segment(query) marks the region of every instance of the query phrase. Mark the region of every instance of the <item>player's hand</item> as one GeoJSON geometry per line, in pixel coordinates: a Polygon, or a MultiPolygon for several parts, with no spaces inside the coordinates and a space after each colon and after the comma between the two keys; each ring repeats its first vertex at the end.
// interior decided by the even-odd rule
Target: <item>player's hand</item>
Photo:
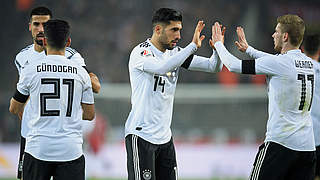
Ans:
{"type": "Polygon", "coordinates": [[[235,45],[236,45],[239,51],[244,52],[246,51],[248,47],[248,43],[247,43],[244,31],[242,27],[237,27],[237,30],[236,30],[238,37],[238,41],[235,41],[235,45]]]}
{"type": "Polygon", "coordinates": [[[205,36],[203,35],[201,35],[201,33],[203,29],[205,26],[204,22],[202,21],[198,21],[198,23],[195,29],[194,35],[192,41],[193,42],[196,44],[197,48],[200,48],[203,40],[204,40],[205,36]]]}
{"type": "MultiPolygon", "coordinates": [[[[224,43],[224,37],[226,29],[226,27],[224,27],[221,25],[220,24],[220,28],[222,28],[222,43],[224,43]]],[[[215,50],[216,50],[214,46],[214,44],[211,38],[209,41],[209,45],[215,50]]]]}
{"type": "Polygon", "coordinates": [[[213,45],[217,42],[219,41],[223,42],[224,37],[223,36],[221,28],[222,27],[218,22],[214,22],[216,23],[212,26],[212,33],[211,42],[212,40],[211,44],[213,45]]]}
{"type": "Polygon", "coordinates": [[[89,74],[92,86],[92,89],[94,93],[99,93],[101,88],[101,85],[98,78],[94,73],[90,72],[89,74]]]}

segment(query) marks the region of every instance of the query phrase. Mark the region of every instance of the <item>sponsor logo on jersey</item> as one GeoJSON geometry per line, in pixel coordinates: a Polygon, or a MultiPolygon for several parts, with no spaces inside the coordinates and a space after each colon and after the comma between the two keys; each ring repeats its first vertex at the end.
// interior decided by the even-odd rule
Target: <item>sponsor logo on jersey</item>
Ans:
{"type": "Polygon", "coordinates": [[[142,55],[140,56],[146,57],[153,56],[152,52],[147,50],[143,50],[140,54],[142,55]]]}

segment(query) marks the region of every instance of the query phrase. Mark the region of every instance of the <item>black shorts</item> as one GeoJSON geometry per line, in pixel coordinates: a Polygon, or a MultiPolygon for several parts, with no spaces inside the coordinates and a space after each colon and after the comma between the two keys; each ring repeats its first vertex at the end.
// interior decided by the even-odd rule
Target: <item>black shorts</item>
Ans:
{"type": "Polygon", "coordinates": [[[266,142],[259,147],[259,150],[256,156],[253,169],[250,176],[249,180],[310,180],[314,180],[315,166],[316,159],[316,155],[315,151],[295,151],[273,142],[266,142]]]}
{"type": "Polygon", "coordinates": [[[21,179],[22,177],[23,161],[23,157],[25,148],[25,144],[26,140],[25,138],[21,136],[20,149],[20,153],[18,166],[17,179],[21,179]]]}
{"type": "Polygon", "coordinates": [[[128,180],[141,180],[139,179],[148,180],[177,180],[177,166],[176,159],[175,150],[172,138],[168,143],[157,145],[159,144],[153,144],[135,135],[128,135],[125,139],[126,143],[127,157],[127,162],[128,180]]]}
{"type": "Polygon", "coordinates": [[[31,155],[28,153],[24,153],[23,174],[23,180],[50,180],[51,176],[55,180],[84,180],[85,178],[85,159],[83,155],[77,159],[71,161],[61,162],[43,161],[35,158],[31,155]]]}
{"type": "Polygon", "coordinates": [[[317,146],[316,149],[316,158],[317,156],[316,165],[315,176],[316,176],[320,177],[320,146],[317,146]]]}

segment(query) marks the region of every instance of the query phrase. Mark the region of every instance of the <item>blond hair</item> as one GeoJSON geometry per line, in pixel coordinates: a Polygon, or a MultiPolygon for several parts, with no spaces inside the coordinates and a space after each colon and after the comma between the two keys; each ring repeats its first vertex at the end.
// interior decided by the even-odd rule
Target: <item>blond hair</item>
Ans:
{"type": "Polygon", "coordinates": [[[303,19],[296,15],[288,14],[286,15],[284,15],[277,18],[277,22],[280,24],[279,28],[280,26],[281,33],[288,33],[289,39],[291,44],[295,46],[300,46],[303,40],[303,38],[305,30],[305,24],[303,20],[303,19]]]}

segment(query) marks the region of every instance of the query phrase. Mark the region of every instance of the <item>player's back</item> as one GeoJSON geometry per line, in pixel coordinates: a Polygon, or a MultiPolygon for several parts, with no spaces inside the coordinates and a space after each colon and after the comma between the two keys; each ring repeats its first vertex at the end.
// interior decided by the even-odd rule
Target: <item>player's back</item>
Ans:
{"type": "Polygon", "coordinates": [[[273,64],[274,65],[273,69],[277,71],[275,74],[268,77],[269,103],[269,118],[267,128],[266,141],[274,141],[295,150],[312,150],[314,147],[312,127],[310,112],[310,108],[312,103],[314,80],[313,64],[311,59],[306,56],[299,50],[293,50],[278,56],[276,58],[278,62],[273,64]]]}
{"type": "Polygon", "coordinates": [[[84,90],[91,87],[90,79],[88,74],[84,68],[77,64],[68,60],[66,57],[57,55],[49,55],[31,63],[27,67],[22,70],[21,78],[25,78],[24,85],[17,84],[25,88],[29,88],[30,96],[30,100],[31,111],[29,121],[26,123],[31,130],[27,137],[26,151],[39,159],[49,161],[64,161],[74,159],[82,155],[82,133],[81,129],[82,111],[81,104],[84,90]]]}

